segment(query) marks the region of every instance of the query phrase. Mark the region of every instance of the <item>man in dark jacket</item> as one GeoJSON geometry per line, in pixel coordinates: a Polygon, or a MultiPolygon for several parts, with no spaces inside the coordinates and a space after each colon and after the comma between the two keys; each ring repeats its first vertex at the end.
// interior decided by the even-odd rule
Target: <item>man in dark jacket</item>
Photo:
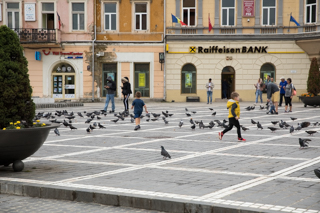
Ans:
{"type": "Polygon", "coordinates": [[[106,101],[104,109],[104,111],[107,111],[108,105],[111,99],[112,105],[112,111],[111,109],[110,113],[113,113],[115,109],[114,98],[115,93],[116,89],[116,85],[114,81],[112,80],[111,76],[108,76],[107,79],[107,84],[103,87],[107,89],[106,101]]]}
{"type": "Polygon", "coordinates": [[[129,110],[129,105],[128,100],[131,93],[132,95],[131,87],[131,83],[130,85],[128,77],[125,77],[121,79],[122,83],[123,83],[123,87],[121,87],[122,91],[122,93],[124,97],[123,104],[124,102],[125,111],[128,112],[129,110]]]}
{"type": "Polygon", "coordinates": [[[278,103],[280,96],[279,92],[279,88],[278,88],[277,84],[270,82],[266,85],[267,89],[267,100],[269,103],[271,99],[275,107],[275,112],[276,110],[275,114],[278,114],[278,103]]]}

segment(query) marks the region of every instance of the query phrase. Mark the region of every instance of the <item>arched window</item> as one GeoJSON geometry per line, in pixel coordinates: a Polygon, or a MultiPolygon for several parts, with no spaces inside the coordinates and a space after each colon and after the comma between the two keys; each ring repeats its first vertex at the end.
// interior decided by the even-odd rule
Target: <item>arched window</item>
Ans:
{"type": "Polygon", "coordinates": [[[196,68],[194,65],[190,64],[186,64],[182,67],[181,78],[181,93],[196,93],[196,68]]]}
{"type": "Polygon", "coordinates": [[[269,63],[266,63],[262,65],[260,71],[260,76],[266,84],[268,82],[266,82],[267,80],[267,76],[270,75],[270,77],[274,79],[274,83],[275,81],[275,68],[273,64],[269,63]]]}

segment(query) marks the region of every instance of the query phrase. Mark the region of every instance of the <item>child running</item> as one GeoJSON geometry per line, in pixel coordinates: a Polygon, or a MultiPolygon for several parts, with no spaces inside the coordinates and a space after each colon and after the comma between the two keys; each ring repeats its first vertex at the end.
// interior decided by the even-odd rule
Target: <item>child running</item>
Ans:
{"type": "Polygon", "coordinates": [[[140,117],[143,111],[143,106],[145,109],[146,113],[148,113],[147,108],[144,102],[140,99],[141,97],[141,92],[137,91],[135,95],[136,99],[132,102],[132,106],[131,109],[135,108],[134,109],[134,117],[136,125],[137,126],[133,129],[136,130],[140,129],[140,117]]]}
{"type": "Polygon", "coordinates": [[[239,94],[237,92],[232,92],[231,94],[231,98],[227,103],[227,107],[229,110],[229,116],[228,114],[229,122],[229,127],[227,128],[223,131],[218,133],[219,134],[219,138],[221,141],[223,136],[226,132],[230,131],[235,125],[237,127],[238,141],[246,141],[246,140],[242,138],[241,133],[240,125],[239,121],[240,115],[239,94]]]}

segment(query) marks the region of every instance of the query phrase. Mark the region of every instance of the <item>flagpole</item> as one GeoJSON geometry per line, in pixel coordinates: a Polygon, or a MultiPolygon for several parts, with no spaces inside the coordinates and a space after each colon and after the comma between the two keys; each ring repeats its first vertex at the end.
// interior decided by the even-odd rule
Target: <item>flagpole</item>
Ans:
{"type": "MultiPolygon", "coordinates": [[[[210,12],[208,15],[208,20],[209,22],[210,20],[210,12]]],[[[209,34],[210,33],[209,28],[208,29],[209,34]]],[[[208,24],[209,27],[210,21],[208,24]]]]}
{"type": "Polygon", "coordinates": [[[289,25],[288,32],[290,32],[290,25],[292,13],[291,11],[289,21],[289,25]]]}

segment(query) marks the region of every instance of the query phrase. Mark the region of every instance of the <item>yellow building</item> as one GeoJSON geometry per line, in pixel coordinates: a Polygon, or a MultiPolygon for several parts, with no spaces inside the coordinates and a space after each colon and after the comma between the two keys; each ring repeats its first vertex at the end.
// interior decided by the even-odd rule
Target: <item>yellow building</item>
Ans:
{"type": "MultiPolygon", "coordinates": [[[[166,43],[167,47],[166,56],[166,100],[185,101],[187,97],[200,97],[200,101],[207,102],[205,85],[211,77],[214,84],[213,99],[219,100],[223,97],[222,90],[222,82],[225,78],[228,83],[227,96],[233,91],[239,92],[243,101],[255,101],[255,85],[260,77],[265,79],[268,74],[278,84],[281,77],[292,78],[292,82],[297,90],[297,95],[306,92],[306,84],[311,58],[316,57],[320,60],[320,35],[319,31],[320,15],[320,8],[319,1],[313,0],[173,0],[166,3],[166,43]],[[172,22],[172,14],[188,26],[172,22]],[[209,33],[209,22],[213,27],[209,33]]],[[[294,101],[299,100],[295,96],[294,101]]],[[[266,101],[266,95],[263,100],[266,101]]]]}

